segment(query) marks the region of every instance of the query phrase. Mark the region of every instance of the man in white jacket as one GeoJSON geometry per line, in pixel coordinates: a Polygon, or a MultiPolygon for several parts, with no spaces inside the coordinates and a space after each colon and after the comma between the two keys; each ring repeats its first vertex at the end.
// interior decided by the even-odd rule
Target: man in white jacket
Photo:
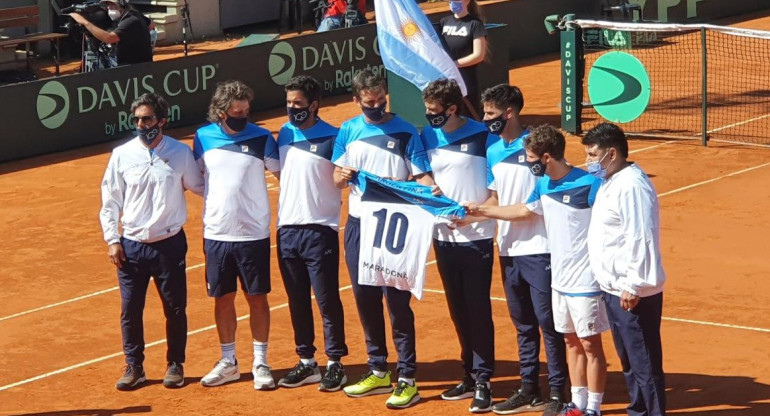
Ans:
{"type": "Polygon", "coordinates": [[[659,245],[660,237],[659,206],[655,189],[643,170],[628,160],[628,144],[624,131],[614,124],[602,123],[591,129],[581,141],[587,153],[587,171],[603,180],[594,203],[588,234],[588,249],[592,270],[603,292],[614,341],[621,362],[631,401],[627,409],[629,416],[661,416],[666,415],[665,383],[662,365],[662,350],[660,332],[665,274],[663,270],[659,245]]]}
{"type": "Polygon", "coordinates": [[[201,196],[204,188],[203,177],[188,146],[161,133],[168,120],[169,106],[164,98],[156,94],[144,94],[135,100],[131,107],[132,121],[136,127],[137,137],[114,149],[101,184],[102,202],[100,219],[110,261],[116,266],[121,297],[121,325],[126,367],[115,387],[119,390],[132,390],[147,381],[143,367],[144,355],[143,314],[147,289],[152,275],[161,298],[166,318],[167,357],[168,367],[162,384],[167,387],[181,387],[184,383],[183,367],[187,335],[186,301],[187,297],[185,262],[187,243],[182,227],[187,218],[184,190],[189,190],[201,196]],[[124,235],[119,234],[119,222],[124,235]]]}

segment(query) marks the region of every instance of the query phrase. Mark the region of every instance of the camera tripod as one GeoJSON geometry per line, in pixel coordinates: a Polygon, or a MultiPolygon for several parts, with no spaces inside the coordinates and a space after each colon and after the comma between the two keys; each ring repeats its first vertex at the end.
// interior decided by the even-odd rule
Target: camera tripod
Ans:
{"type": "Polygon", "coordinates": [[[181,8],[180,11],[183,22],[182,31],[184,50],[184,57],[188,56],[188,49],[187,32],[189,28],[191,41],[194,41],[194,34],[191,22],[190,15],[188,0],[184,0],[184,4],[181,8]]]}

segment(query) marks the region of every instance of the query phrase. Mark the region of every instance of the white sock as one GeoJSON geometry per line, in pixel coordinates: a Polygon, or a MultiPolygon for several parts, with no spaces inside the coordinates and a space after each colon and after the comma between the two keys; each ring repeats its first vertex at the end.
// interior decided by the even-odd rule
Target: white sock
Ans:
{"type": "Polygon", "coordinates": [[[372,372],[376,377],[381,378],[385,377],[386,373],[386,371],[372,370],[372,372]]]}
{"type": "Polygon", "coordinates": [[[317,366],[315,359],[313,358],[305,359],[307,358],[300,358],[300,361],[303,365],[313,367],[317,366]]]}
{"type": "Polygon", "coordinates": [[[229,363],[234,364],[236,363],[235,350],[235,342],[230,343],[221,343],[220,346],[221,350],[222,358],[228,361],[229,363]]]}
{"type": "Polygon", "coordinates": [[[266,357],[267,355],[267,349],[268,343],[266,342],[253,341],[254,366],[267,365],[266,357]]]}
{"type": "Polygon", "coordinates": [[[416,379],[412,378],[399,377],[398,381],[400,382],[404,381],[405,382],[411,386],[414,386],[415,384],[415,380],[416,379]]]}
{"type": "Polygon", "coordinates": [[[328,360],[327,365],[327,369],[334,364],[337,364],[341,366],[341,362],[339,361],[328,360]]]}
{"type": "Polygon", "coordinates": [[[588,397],[589,393],[587,387],[577,386],[572,386],[570,390],[571,390],[572,397],[571,401],[578,409],[582,411],[586,410],[586,408],[588,401],[588,397]]]}
{"type": "Polygon", "coordinates": [[[587,403],[587,410],[592,410],[596,412],[601,415],[600,409],[603,399],[603,394],[605,393],[600,393],[588,392],[587,403]]]}

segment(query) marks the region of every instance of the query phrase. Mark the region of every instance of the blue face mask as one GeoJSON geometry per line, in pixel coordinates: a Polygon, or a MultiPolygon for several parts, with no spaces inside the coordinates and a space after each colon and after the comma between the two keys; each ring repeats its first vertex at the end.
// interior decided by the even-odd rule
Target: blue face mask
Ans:
{"type": "Polygon", "coordinates": [[[507,123],[507,119],[503,119],[503,114],[495,118],[484,121],[484,125],[485,124],[489,132],[496,135],[500,135],[503,131],[507,123]]]}
{"type": "Polygon", "coordinates": [[[287,107],[287,111],[289,118],[289,122],[296,127],[300,126],[311,116],[310,109],[309,111],[310,106],[302,108],[287,107]]]}
{"type": "Polygon", "coordinates": [[[457,14],[461,13],[465,10],[465,6],[462,1],[450,1],[449,4],[450,10],[453,14],[457,14]]]}
{"type": "Polygon", "coordinates": [[[597,161],[587,162],[586,167],[588,173],[600,179],[605,179],[607,172],[607,168],[602,168],[601,163],[606,157],[609,153],[608,151],[601,159],[597,161]]]}
{"type": "Polygon", "coordinates": [[[381,105],[373,107],[362,106],[362,110],[365,116],[370,120],[377,122],[383,119],[385,115],[386,111],[387,102],[383,102],[381,105]]]}
{"type": "Polygon", "coordinates": [[[449,115],[445,113],[440,113],[438,114],[426,114],[425,116],[429,123],[430,127],[437,129],[443,127],[447,123],[449,119],[449,115]]]}
{"type": "Polygon", "coordinates": [[[535,176],[537,177],[541,177],[545,175],[546,167],[546,166],[539,158],[537,161],[531,162],[527,162],[528,165],[531,173],[535,176]]]}
{"type": "Polygon", "coordinates": [[[148,128],[143,129],[138,127],[136,128],[136,132],[140,139],[148,146],[153,143],[160,133],[160,129],[157,123],[154,127],[148,128]]]}

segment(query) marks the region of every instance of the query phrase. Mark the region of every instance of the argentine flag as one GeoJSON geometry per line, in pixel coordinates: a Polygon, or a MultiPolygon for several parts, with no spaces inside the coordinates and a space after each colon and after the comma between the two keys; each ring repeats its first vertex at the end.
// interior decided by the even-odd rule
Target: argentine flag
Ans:
{"type": "Polygon", "coordinates": [[[430,82],[442,78],[455,79],[458,83],[464,96],[467,94],[467,89],[456,65],[443,48],[440,40],[428,18],[414,0],[375,0],[376,25],[380,54],[386,69],[396,74],[415,85],[421,90],[425,89],[430,82]]]}

